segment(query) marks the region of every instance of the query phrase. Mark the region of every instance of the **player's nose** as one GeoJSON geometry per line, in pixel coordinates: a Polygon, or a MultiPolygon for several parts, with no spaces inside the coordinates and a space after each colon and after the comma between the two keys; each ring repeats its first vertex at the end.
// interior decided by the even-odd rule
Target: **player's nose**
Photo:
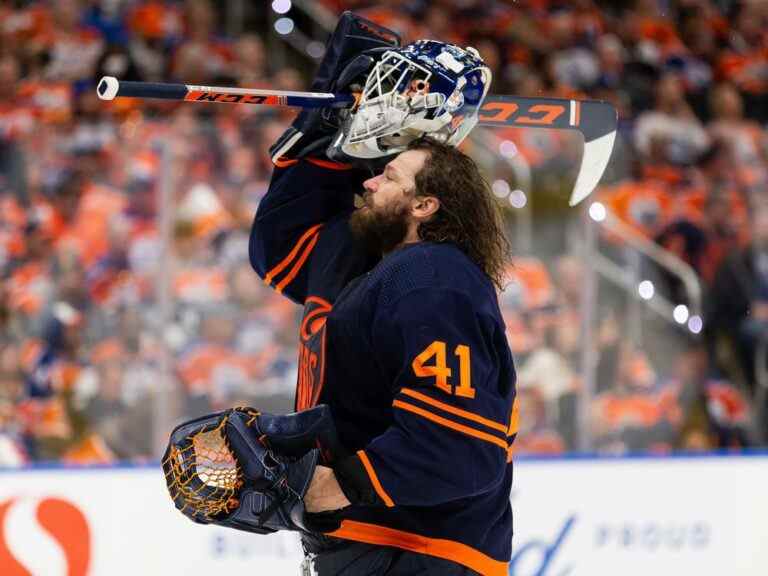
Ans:
{"type": "Polygon", "coordinates": [[[380,176],[375,176],[368,179],[363,182],[363,186],[366,191],[371,193],[375,192],[378,187],[378,184],[380,176]]]}

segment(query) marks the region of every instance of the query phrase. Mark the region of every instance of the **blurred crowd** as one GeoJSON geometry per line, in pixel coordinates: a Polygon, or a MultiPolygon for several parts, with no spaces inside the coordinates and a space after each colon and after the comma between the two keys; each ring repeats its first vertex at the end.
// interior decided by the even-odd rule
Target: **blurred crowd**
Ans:
{"type": "MultiPolygon", "coordinates": [[[[103,74],[130,80],[173,81],[293,90],[306,88],[307,55],[289,54],[298,65],[277,67],[266,49],[275,32],[267,25],[226,36],[221,6],[209,0],[66,0],[29,2],[3,0],[0,9],[0,204],[0,467],[40,460],[89,463],[157,458],[154,424],[159,390],[168,385],[177,404],[167,408],[181,418],[243,403],[276,410],[290,410],[296,372],[297,308],[262,284],[248,264],[247,245],[251,219],[271,175],[268,147],[282,132],[296,112],[252,106],[196,105],[122,99],[105,104],[95,96],[95,83],[103,74]]],[[[698,273],[705,291],[704,332],[698,337],[677,331],[675,352],[663,363],[646,343],[625,337],[627,296],[602,292],[594,343],[581,341],[584,261],[566,253],[566,243],[554,250],[516,255],[501,299],[518,371],[521,426],[516,452],[556,454],[577,448],[584,414],[597,449],[604,452],[741,449],[761,442],[761,379],[755,363],[768,330],[768,163],[768,2],[727,0],[568,0],[391,0],[387,2],[321,0],[331,14],[350,8],[400,32],[405,40],[434,38],[476,47],[494,72],[493,93],[607,99],[619,109],[620,133],[606,183],[595,195],[632,229],[680,257],[698,273]],[[585,411],[581,403],[584,357],[595,358],[595,396],[585,411]]],[[[571,135],[543,130],[510,129],[496,135],[533,167],[534,199],[552,189],[551,174],[571,176],[580,152],[571,135]]],[[[678,303],[686,298],[674,279],[665,278],[667,295],[678,303]]],[[[613,237],[600,240],[620,255],[624,247],[613,237]]],[[[492,179],[505,169],[493,163],[485,167],[492,179]]],[[[258,3],[249,10],[268,11],[269,2],[258,3]]]]}

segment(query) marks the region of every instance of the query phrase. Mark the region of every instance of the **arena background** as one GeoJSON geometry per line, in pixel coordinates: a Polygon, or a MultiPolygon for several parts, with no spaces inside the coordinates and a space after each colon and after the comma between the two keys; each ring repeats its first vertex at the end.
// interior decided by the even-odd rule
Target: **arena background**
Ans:
{"type": "Polygon", "coordinates": [[[339,13],[349,8],[398,31],[408,41],[427,37],[476,47],[494,72],[493,93],[609,100],[619,110],[619,132],[610,165],[595,195],[575,209],[566,206],[582,149],[578,136],[542,129],[476,130],[463,147],[478,161],[505,213],[514,256],[501,300],[518,372],[520,430],[515,446],[515,540],[511,575],[641,574],[758,575],[768,572],[768,451],[768,131],[768,2],[731,0],[418,0],[378,2],[331,0],[186,0],[0,1],[0,418],[0,575],[204,574],[246,570],[258,574],[297,574],[300,553],[293,533],[262,537],[192,524],[172,508],[157,461],[172,426],[185,418],[243,403],[269,411],[290,411],[296,375],[298,309],[262,284],[247,262],[247,232],[272,170],[267,149],[291,121],[295,110],[126,100],[105,103],[96,98],[95,83],[104,74],[124,79],[305,90],[339,13]]]}

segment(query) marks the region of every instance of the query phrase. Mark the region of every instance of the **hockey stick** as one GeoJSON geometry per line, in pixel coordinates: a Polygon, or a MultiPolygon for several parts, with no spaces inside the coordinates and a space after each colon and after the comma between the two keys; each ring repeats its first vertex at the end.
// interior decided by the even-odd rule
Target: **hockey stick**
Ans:
{"type": "MultiPolygon", "coordinates": [[[[576,130],[582,133],[584,141],[584,150],[579,171],[569,203],[572,207],[585,199],[598,184],[610,159],[617,128],[617,112],[611,104],[600,101],[585,101],[551,98],[533,98],[499,95],[488,95],[485,100],[479,115],[479,125],[491,127],[507,127],[512,126],[576,130]]],[[[216,87],[179,84],[120,81],[112,77],[103,77],[97,87],[97,95],[103,100],[111,100],[118,97],[154,98],[200,102],[234,103],[311,108],[333,107],[346,108],[353,106],[356,101],[355,95],[325,93],[281,91],[227,87],[216,87]]]]}

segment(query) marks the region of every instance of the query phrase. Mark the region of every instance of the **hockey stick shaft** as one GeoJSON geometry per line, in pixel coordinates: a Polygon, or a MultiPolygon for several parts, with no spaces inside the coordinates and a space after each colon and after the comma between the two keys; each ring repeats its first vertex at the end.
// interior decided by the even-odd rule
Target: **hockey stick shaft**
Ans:
{"type": "Polygon", "coordinates": [[[324,93],[283,91],[229,87],[202,86],[170,83],[132,82],[104,76],[97,85],[97,94],[101,100],[111,100],[120,97],[148,98],[200,102],[254,104],[270,106],[283,106],[307,108],[338,107],[343,108],[351,107],[355,101],[354,95],[324,93]]]}
{"type": "MultiPolygon", "coordinates": [[[[229,87],[198,86],[182,84],[121,81],[111,77],[103,77],[97,88],[98,96],[105,101],[120,97],[153,98],[201,102],[252,104],[309,108],[333,107],[344,108],[351,107],[355,102],[354,95],[312,92],[299,92],[229,87]]],[[[488,95],[482,107],[479,116],[479,124],[485,126],[519,126],[561,129],[576,129],[584,132],[586,141],[614,130],[615,122],[609,122],[611,116],[615,119],[615,111],[611,105],[603,102],[571,100],[558,98],[536,98],[501,95],[488,95]],[[587,121],[597,114],[602,120],[597,127],[587,121]]]]}

